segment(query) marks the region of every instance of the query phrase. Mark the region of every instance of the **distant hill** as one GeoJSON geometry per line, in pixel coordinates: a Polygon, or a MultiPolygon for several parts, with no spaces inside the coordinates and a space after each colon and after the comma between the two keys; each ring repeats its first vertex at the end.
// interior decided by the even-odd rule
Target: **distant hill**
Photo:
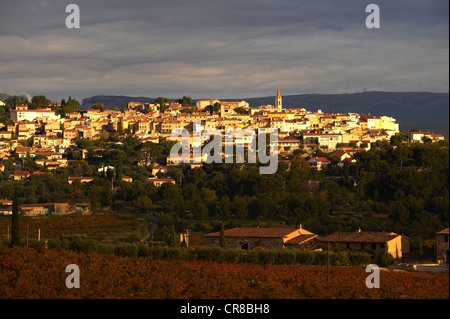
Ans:
{"type": "Polygon", "coordinates": [[[104,104],[107,108],[111,109],[116,107],[120,109],[125,108],[128,102],[136,102],[149,103],[153,102],[156,98],[146,97],[136,97],[124,96],[102,95],[93,96],[88,98],[83,98],[81,105],[82,108],[86,109],[93,105],[98,104],[104,104]]]}
{"type": "MultiPolygon", "coordinates": [[[[302,107],[308,110],[315,111],[320,109],[325,113],[342,113],[353,112],[363,114],[371,114],[376,116],[385,115],[395,117],[399,123],[449,124],[449,93],[411,92],[389,92],[373,91],[371,92],[344,94],[311,94],[289,95],[283,96],[283,107],[291,108],[302,107]]],[[[100,95],[82,99],[82,106],[86,108],[94,104],[101,103],[110,108],[116,107],[121,108],[125,107],[127,103],[131,101],[148,102],[153,102],[156,98],[146,97],[112,96],[105,95],[100,95]]],[[[265,97],[224,99],[222,101],[244,100],[248,102],[251,107],[256,107],[262,105],[273,105],[275,96],[269,96],[265,97]]]]}

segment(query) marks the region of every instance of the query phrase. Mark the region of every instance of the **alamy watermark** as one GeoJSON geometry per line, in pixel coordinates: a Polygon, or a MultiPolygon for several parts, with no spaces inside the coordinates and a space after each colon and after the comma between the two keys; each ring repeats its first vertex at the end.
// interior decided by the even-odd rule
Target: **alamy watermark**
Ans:
{"type": "Polygon", "coordinates": [[[367,28],[371,29],[374,28],[380,28],[380,10],[378,5],[374,4],[369,4],[368,6],[367,4],[365,11],[366,13],[370,13],[366,18],[365,23],[367,28]]]}
{"type": "Polygon", "coordinates": [[[75,288],[80,288],[80,270],[77,264],[70,264],[66,266],[65,271],[66,272],[71,274],[66,277],[66,279],[65,283],[66,287],[70,289],[75,288]]]}
{"type": "MultiPolygon", "coordinates": [[[[366,13],[370,13],[366,18],[365,23],[366,27],[370,29],[376,28],[380,28],[380,10],[378,4],[370,4],[366,6],[365,11],[366,13]]],[[[71,13],[67,16],[65,21],[66,27],[70,29],[75,28],[80,28],[80,7],[76,4],[70,4],[66,6],[65,13],[71,13]]]]}
{"type": "Polygon", "coordinates": [[[253,129],[249,128],[245,129],[238,128],[230,129],[226,129],[224,136],[219,130],[215,128],[202,129],[199,121],[194,121],[192,135],[186,128],[171,130],[170,139],[179,141],[172,148],[170,154],[170,158],[172,162],[185,163],[245,163],[245,145],[247,145],[247,162],[253,164],[257,163],[270,165],[259,167],[260,174],[275,174],[278,168],[278,129],[269,128],[269,135],[265,129],[253,129]],[[237,151],[234,157],[234,148],[237,151]],[[225,145],[225,151],[223,151],[223,145],[225,145]],[[208,141],[203,147],[201,146],[208,141]]]}
{"type": "Polygon", "coordinates": [[[70,13],[66,18],[65,23],[67,28],[71,29],[74,28],[80,28],[80,9],[78,5],[76,4],[69,4],[68,6],[67,4],[65,11],[66,13],[70,13]]]}
{"type": "Polygon", "coordinates": [[[371,274],[367,276],[365,283],[367,288],[371,289],[374,288],[380,288],[380,271],[378,266],[374,264],[370,264],[365,268],[366,273],[371,273],[371,274]]]}

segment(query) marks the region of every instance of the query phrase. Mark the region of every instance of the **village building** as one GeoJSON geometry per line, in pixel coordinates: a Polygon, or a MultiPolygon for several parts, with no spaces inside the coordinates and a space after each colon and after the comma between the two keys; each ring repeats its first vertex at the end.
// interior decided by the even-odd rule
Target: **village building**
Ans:
{"type": "Polygon", "coordinates": [[[355,232],[337,232],[320,239],[323,245],[327,243],[337,245],[342,248],[355,252],[356,251],[371,251],[374,257],[377,257],[381,251],[385,251],[390,254],[395,258],[401,258],[403,253],[407,252],[409,246],[406,238],[401,235],[391,232],[362,231],[359,229],[355,232]]]}
{"type": "MultiPolygon", "coordinates": [[[[315,244],[318,236],[302,228],[265,227],[245,228],[238,227],[226,230],[224,232],[226,244],[228,248],[241,249],[247,250],[256,248],[275,249],[295,248],[300,249],[311,249],[315,244]]],[[[220,247],[220,232],[214,232],[204,236],[204,245],[210,247],[220,247]]]]}
{"type": "Polygon", "coordinates": [[[327,167],[331,162],[331,161],[324,157],[315,157],[317,158],[312,158],[307,161],[308,164],[312,169],[321,170],[327,167]]]}
{"type": "Polygon", "coordinates": [[[151,183],[157,187],[159,187],[163,184],[166,183],[170,183],[175,184],[175,180],[170,178],[148,178],[147,177],[146,182],[151,183]]]}

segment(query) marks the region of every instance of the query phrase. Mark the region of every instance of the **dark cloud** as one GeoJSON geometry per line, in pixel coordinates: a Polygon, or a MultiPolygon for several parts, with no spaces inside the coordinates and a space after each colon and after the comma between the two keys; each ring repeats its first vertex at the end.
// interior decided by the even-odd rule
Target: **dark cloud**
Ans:
{"type": "Polygon", "coordinates": [[[178,97],[186,94],[195,98],[212,97],[244,97],[273,95],[276,87],[281,87],[283,94],[352,92],[370,90],[423,91],[448,92],[449,47],[448,38],[448,1],[375,1],[381,10],[381,29],[370,30],[365,27],[365,2],[355,0],[327,1],[208,0],[134,1],[105,0],[99,1],[74,0],[70,2],[45,0],[25,1],[1,0],[0,5],[0,91],[24,91],[33,94],[44,94],[55,99],[71,95],[81,98],[94,94],[116,94],[178,97]],[[81,29],[67,29],[65,25],[65,6],[70,3],[78,3],[81,13],[81,29]]]}

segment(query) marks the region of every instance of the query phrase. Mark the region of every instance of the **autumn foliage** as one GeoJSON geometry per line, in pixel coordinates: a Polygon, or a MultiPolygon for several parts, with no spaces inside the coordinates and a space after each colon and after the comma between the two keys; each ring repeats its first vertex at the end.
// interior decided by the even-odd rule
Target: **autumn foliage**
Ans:
{"type": "Polygon", "coordinates": [[[70,251],[45,249],[17,248],[0,247],[0,298],[106,298],[121,299],[136,298],[209,299],[250,298],[254,299],[291,298],[299,299],[310,298],[340,298],[344,299],[365,298],[449,298],[449,274],[438,274],[403,272],[380,271],[380,288],[368,289],[365,285],[365,280],[368,275],[363,268],[331,267],[329,286],[327,284],[327,268],[322,266],[272,265],[237,264],[200,261],[174,261],[152,260],[146,257],[123,257],[95,254],[87,255],[70,251]],[[68,289],[64,284],[68,274],[64,270],[69,263],[79,265],[81,288],[68,289]]]}

